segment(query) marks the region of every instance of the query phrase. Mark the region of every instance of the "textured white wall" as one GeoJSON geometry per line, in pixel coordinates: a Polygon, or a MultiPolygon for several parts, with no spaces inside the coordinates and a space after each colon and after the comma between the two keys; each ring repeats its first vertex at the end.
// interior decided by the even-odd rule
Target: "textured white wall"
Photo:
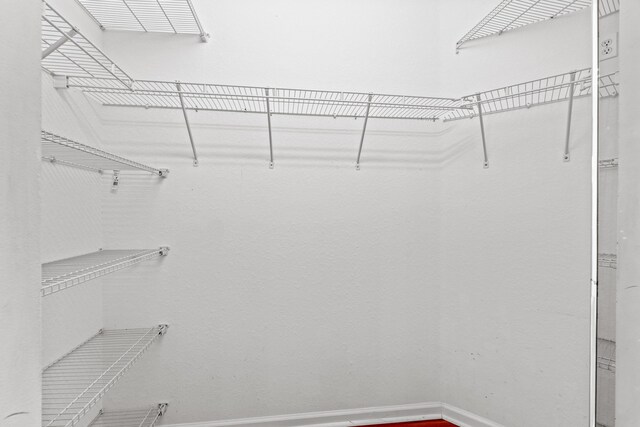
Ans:
{"type": "MultiPolygon", "coordinates": [[[[105,278],[104,305],[106,327],[134,327],[169,322],[172,329],[112,393],[107,403],[122,407],[169,399],[168,423],[443,400],[510,425],[525,425],[540,414],[540,407],[550,408],[550,422],[560,419],[574,426],[585,421],[588,399],[588,308],[589,240],[588,111],[584,100],[576,104],[572,163],[561,162],[566,105],[562,104],[486,118],[492,169],[482,170],[477,120],[442,124],[370,121],[360,173],[353,170],[361,121],[273,117],[276,169],[268,170],[268,143],[264,116],[191,113],[202,166],[192,168],[188,141],[179,112],[98,108],[104,147],[173,170],[167,179],[127,176],[116,194],[109,192],[107,179],[102,181],[104,242],[107,247],[173,246],[169,257],[105,278]],[[555,208],[560,213],[554,226],[547,226],[555,208]],[[504,262],[488,258],[491,253],[503,256],[504,262]]],[[[455,41],[496,3],[492,0],[447,2],[385,1],[196,1],[212,41],[204,45],[195,37],[121,33],[104,33],[105,49],[135,78],[457,96],[589,65],[589,15],[582,13],[472,45],[455,56],[455,41]]]]}
{"type": "Polygon", "coordinates": [[[40,124],[40,55],[39,2],[3,1],[0,17],[0,75],[3,85],[0,101],[0,209],[0,332],[1,349],[0,356],[0,426],[31,426],[40,424],[40,298],[39,293],[40,261],[40,198],[39,194],[40,162],[39,130],[40,124]]]}
{"type": "Polygon", "coordinates": [[[640,13],[640,3],[632,1],[623,1],[620,17],[620,72],[621,93],[619,101],[620,115],[619,138],[619,152],[621,161],[619,169],[618,261],[616,330],[617,344],[616,379],[616,425],[626,427],[640,424],[640,409],[637,404],[640,398],[640,370],[637,362],[640,357],[640,348],[639,313],[640,296],[638,284],[640,277],[639,265],[640,247],[637,242],[640,237],[640,218],[638,164],[640,153],[638,142],[640,127],[638,123],[638,106],[635,99],[638,88],[637,76],[640,71],[640,63],[637,59],[636,48],[640,42],[640,32],[637,25],[637,18],[640,13]]]}

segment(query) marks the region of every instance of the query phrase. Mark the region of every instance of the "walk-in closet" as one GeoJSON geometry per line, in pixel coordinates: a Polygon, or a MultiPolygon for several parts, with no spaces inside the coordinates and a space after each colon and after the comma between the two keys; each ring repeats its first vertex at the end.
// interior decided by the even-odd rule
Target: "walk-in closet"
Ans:
{"type": "Polygon", "coordinates": [[[638,121],[636,112],[640,3],[628,0],[6,0],[0,6],[1,143],[0,263],[0,427],[321,427],[372,426],[437,427],[636,427],[640,425],[640,293],[640,234],[638,121]]]}

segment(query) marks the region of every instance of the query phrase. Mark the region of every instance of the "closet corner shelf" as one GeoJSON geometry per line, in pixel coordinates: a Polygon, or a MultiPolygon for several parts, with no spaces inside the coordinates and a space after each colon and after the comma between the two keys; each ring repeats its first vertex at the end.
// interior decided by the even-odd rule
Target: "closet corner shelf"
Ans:
{"type": "Polygon", "coordinates": [[[154,341],[166,333],[168,325],[161,325],[150,328],[103,330],[45,368],[42,375],[42,427],[69,427],[77,425],[82,418],[141,357],[154,341]]]}
{"type": "MultiPolygon", "coordinates": [[[[483,114],[487,115],[568,100],[573,92],[573,98],[589,96],[592,92],[592,77],[590,67],[578,70],[490,90],[463,97],[463,105],[467,109],[459,109],[450,112],[444,117],[444,121],[449,121],[475,117],[479,114],[472,108],[481,105],[483,114]]],[[[617,72],[601,76],[599,80],[599,96],[602,98],[618,96],[618,89],[617,72]]]]}
{"type": "Polygon", "coordinates": [[[615,269],[617,268],[617,255],[615,254],[605,254],[603,253],[598,255],[598,265],[599,267],[615,269]]]}
{"type": "Polygon", "coordinates": [[[133,80],[105,54],[53,8],[43,0],[41,45],[42,49],[41,60],[42,68],[52,75],[77,76],[81,77],[112,78],[119,87],[130,87],[133,80]]]}
{"type": "Polygon", "coordinates": [[[167,411],[168,403],[161,403],[150,407],[142,409],[121,411],[100,411],[100,413],[87,427],[154,427],[159,419],[167,411]]]}
{"type": "Polygon", "coordinates": [[[191,0],[139,0],[135,1],[119,0],[76,0],[102,30],[110,30],[198,35],[203,42],[208,41],[209,35],[203,28],[191,0]]]}
{"type": "MultiPolygon", "coordinates": [[[[504,32],[579,11],[591,6],[593,0],[503,0],[475,26],[462,37],[456,44],[457,52],[465,43],[478,39],[495,35],[500,35],[504,32]]],[[[598,11],[601,18],[618,11],[620,7],[619,0],[599,0],[598,11]]]]}
{"type": "Polygon", "coordinates": [[[169,251],[169,247],[161,247],[157,249],[104,250],[43,264],[42,269],[41,295],[44,297],[91,280],[126,268],[142,262],[166,255],[169,251]]]}
{"type": "Polygon", "coordinates": [[[41,134],[42,159],[48,161],[100,172],[107,170],[119,171],[126,170],[142,171],[151,173],[160,177],[165,177],[169,174],[169,169],[161,169],[145,165],[72,140],[43,130],[41,134]]]}
{"type": "Polygon", "coordinates": [[[597,340],[597,364],[598,368],[609,371],[615,372],[616,368],[616,343],[610,340],[599,338],[597,340]]]}

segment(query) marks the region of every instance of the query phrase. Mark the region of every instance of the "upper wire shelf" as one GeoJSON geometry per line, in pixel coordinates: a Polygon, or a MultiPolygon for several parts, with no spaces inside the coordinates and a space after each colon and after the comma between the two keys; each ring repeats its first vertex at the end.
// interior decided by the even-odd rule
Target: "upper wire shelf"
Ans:
{"type": "Polygon", "coordinates": [[[203,28],[191,0],[76,0],[103,30],[111,30],[189,34],[199,35],[204,42],[209,37],[203,28]]]}
{"type": "Polygon", "coordinates": [[[167,408],[168,404],[162,403],[148,408],[135,410],[121,411],[100,411],[100,413],[87,427],[154,427],[158,421],[164,414],[167,408]]]}
{"type": "Polygon", "coordinates": [[[157,338],[166,333],[168,325],[160,325],[152,328],[103,330],[68,353],[44,369],[42,376],[42,427],[69,427],[77,425],[82,418],[113,386],[134,364],[157,338]]]}
{"type": "Polygon", "coordinates": [[[599,254],[598,257],[598,266],[600,267],[616,269],[617,267],[617,255],[615,254],[599,254]]]}
{"type": "Polygon", "coordinates": [[[597,338],[597,364],[598,368],[615,372],[616,366],[616,342],[600,338],[597,338]]]}
{"type": "Polygon", "coordinates": [[[161,177],[166,177],[169,171],[165,169],[154,168],[107,152],[69,139],[46,131],[41,131],[41,137],[42,159],[49,161],[96,171],[101,172],[105,170],[112,170],[116,171],[129,170],[145,171],[161,177]]]}
{"type": "Polygon", "coordinates": [[[157,249],[111,250],[103,250],[79,256],[42,264],[41,296],[46,296],[114,272],[151,259],[166,255],[169,250],[168,246],[157,249]]]}
{"type": "Polygon", "coordinates": [[[81,34],[79,30],[70,23],[49,5],[43,1],[41,45],[42,49],[41,62],[42,67],[50,74],[55,75],[73,76],[114,79],[114,84],[123,87],[130,87],[133,80],[105,54],[89,40],[81,34]]]}
{"type": "MultiPolygon", "coordinates": [[[[507,31],[582,10],[591,6],[593,0],[504,0],[499,4],[475,26],[462,37],[456,44],[456,48],[460,49],[464,44],[470,41],[494,35],[499,35],[507,31]]],[[[599,0],[599,16],[602,17],[615,12],[619,10],[619,0],[599,0]]]]}
{"type": "Polygon", "coordinates": [[[367,109],[369,118],[435,120],[452,111],[469,108],[462,105],[459,99],[447,98],[393,95],[298,89],[272,88],[194,83],[181,83],[165,81],[136,81],[131,90],[118,87],[111,79],[97,79],[69,77],[66,86],[79,88],[92,98],[104,105],[111,106],[174,109],[182,109],[182,104],[186,110],[200,110],[267,114],[282,115],[363,118],[367,116],[367,109]]]}
{"type": "MultiPolygon", "coordinates": [[[[590,67],[579,70],[561,74],[478,93],[473,95],[465,96],[463,106],[468,107],[476,106],[480,103],[485,115],[557,102],[569,99],[572,91],[574,98],[589,96],[592,92],[592,77],[590,67]]],[[[617,96],[618,92],[617,72],[599,77],[599,96],[603,98],[617,96]]],[[[474,117],[478,114],[472,109],[459,109],[450,112],[444,119],[447,121],[474,117]]]]}

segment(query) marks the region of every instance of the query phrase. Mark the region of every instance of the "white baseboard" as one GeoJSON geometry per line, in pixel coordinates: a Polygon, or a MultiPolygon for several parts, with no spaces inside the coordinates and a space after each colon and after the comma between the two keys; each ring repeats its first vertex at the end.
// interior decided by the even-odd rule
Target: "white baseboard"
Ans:
{"type": "Polygon", "coordinates": [[[467,411],[445,403],[442,403],[442,419],[450,422],[460,427],[505,427],[500,424],[494,422],[467,411]]]}
{"type": "Polygon", "coordinates": [[[295,414],[278,416],[272,416],[180,424],[162,425],[166,427],[349,427],[398,422],[444,419],[458,425],[460,427],[504,427],[491,421],[450,405],[437,402],[388,406],[295,414]]]}

